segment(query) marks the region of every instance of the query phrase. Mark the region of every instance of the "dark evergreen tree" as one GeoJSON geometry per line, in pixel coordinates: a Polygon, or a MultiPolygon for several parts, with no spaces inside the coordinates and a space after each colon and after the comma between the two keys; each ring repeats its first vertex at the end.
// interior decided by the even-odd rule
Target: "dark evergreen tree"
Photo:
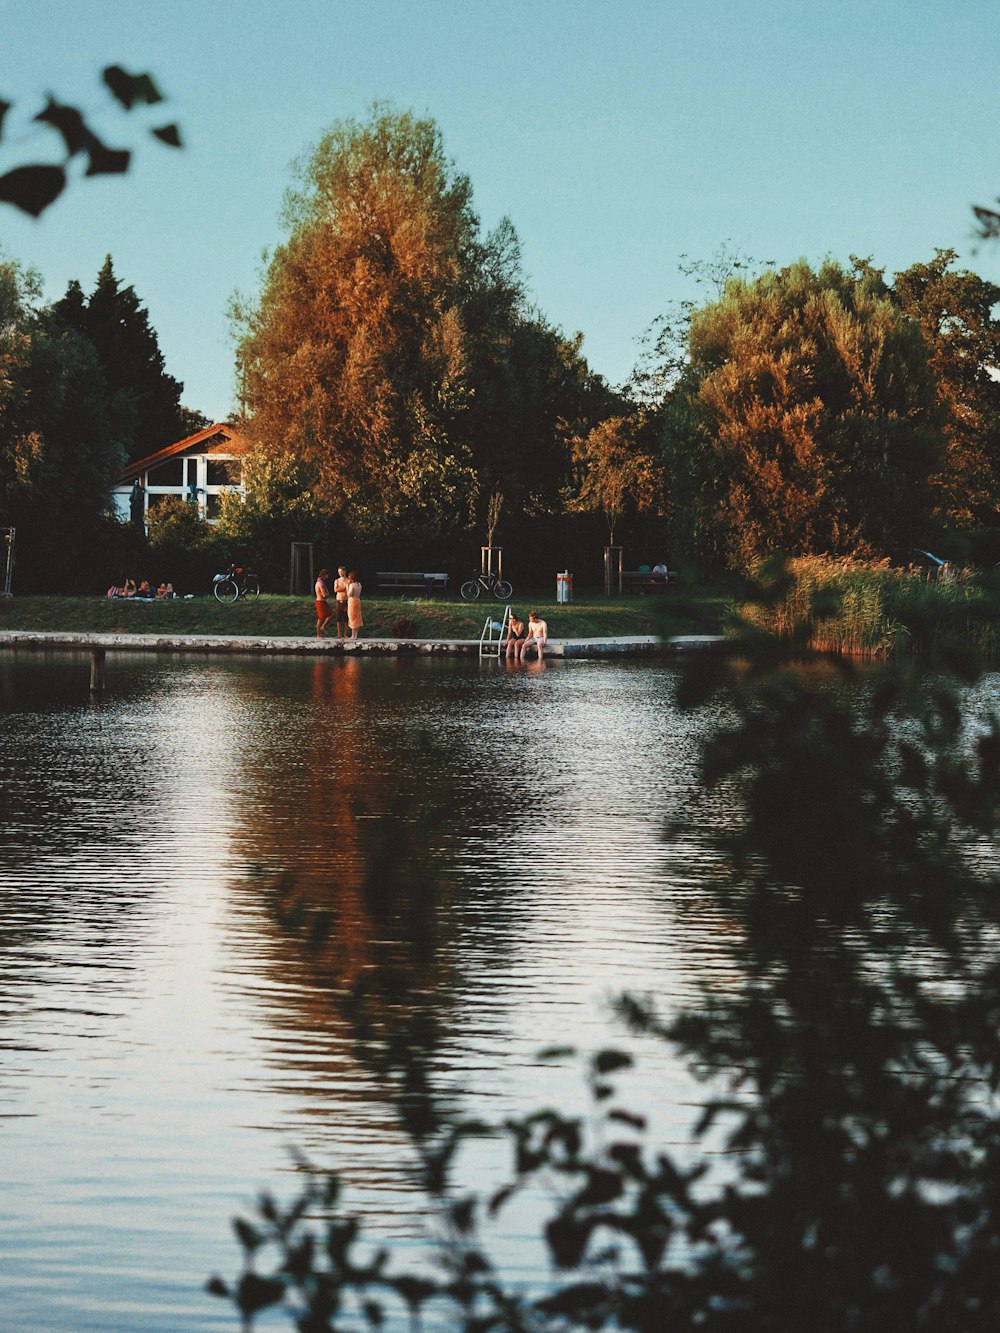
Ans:
{"type": "Polygon", "coordinates": [[[93,567],[91,556],[106,523],[110,488],[125,459],[110,424],[108,395],[92,340],[68,326],[66,318],[41,305],[38,276],[11,263],[0,263],[0,523],[18,528],[18,585],[23,589],[64,590],[98,586],[104,571],[93,567]]]}
{"type": "Polygon", "coordinates": [[[182,383],[167,373],[155,330],[133,287],[122,285],[114,272],[112,258],[108,255],[99,273],[94,291],[86,298],[78,281],[71,282],[64,297],[53,310],[67,327],[88,337],[94,347],[107,394],[111,429],[129,461],[141,458],[187,435],[205,419],[181,406],[182,383]]]}

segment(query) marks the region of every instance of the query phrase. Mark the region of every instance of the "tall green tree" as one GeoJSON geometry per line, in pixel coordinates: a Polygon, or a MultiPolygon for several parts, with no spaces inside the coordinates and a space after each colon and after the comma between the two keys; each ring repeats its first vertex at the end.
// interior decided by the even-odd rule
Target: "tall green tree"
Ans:
{"type": "Polygon", "coordinates": [[[629,404],[590,369],[583,353],[583,334],[568,335],[550,323],[528,300],[521,267],[520,243],[513,225],[506,219],[474,247],[465,268],[461,307],[469,390],[464,422],[484,496],[502,488],[512,514],[551,514],[561,509],[566,488],[574,486],[574,442],[609,415],[627,412],[629,404]]]}
{"type": "Polygon", "coordinates": [[[933,504],[931,479],[943,465],[945,446],[940,405],[924,339],[915,322],[907,318],[871,274],[852,274],[830,261],[816,271],[803,261],[752,281],[730,280],[721,299],[692,314],[689,338],[689,363],[663,417],[668,488],[674,493],[674,529],[701,558],[739,569],[773,551],[866,554],[901,553],[925,540],[933,504]]]}
{"type": "MultiPolygon", "coordinates": [[[[946,527],[959,530],[996,524],[1000,500],[1000,320],[1000,287],[967,270],[955,268],[957,252],[938,248],[932,261],[914,264],[896,275],[884,291],[904,313],[918,324],[928,348],[929,362],[942,412],[947,447],[943,465],[934,479],[938,517],[946,527]]],[[[857,271],[881,279],[881,272],[872,268],[869,261],[856,260],[857,271]]]]}
{"type": "Polygon", "coordinates": [[[93,344],[41,303],[38,276],[8,261],[0,264],[0,524],[17,527],[19,580],[35,586],[69,586],[85,559],[95,534],[107,513],[110,487],[123,465],[123,454],[110,427],[107,397],[93,344]]]}
{"type": "MultiPolygon", "coordinates": [[[[662,406],[676,387],[688,363],[688,342],[692,316],[699,307],[699,301],[689,298],[670,301],[665,311],[654,320],[640,340],[641,354],[628,383],[629,394],[637,401],[649,407],[662,406]]],[[[702,299],[722,299],[728,279],[736,277],[748,279],[767,268],[774,268],[773,260],[761,261],[745,254],[729,240],[724,240],[708,258],[694,258],[682,253],[677,266],[678,272],[704,294],[702,299]]]]}
{"type": "Polygon", "coordinates": [[[316,493],[331,510],[341,509],[363,532],[468,529],[475,509],[499,482],[518,507],[532,497],[555,509],[569,464],[570,448],[563,422],[573,422],[595,389],[578,345],[549,326],[526,302],[516,233],[507,221],[484,237],[473,208],[471,185],[446,156],[436,123],[377,104],[367,121],[342,120],[328,132],[298,169],[296,185],[286,198],[287,238],[267,264],[256,300],[235,300],[232,313],[238,333],[238,370],[248,433],[261,450],[291,454],[310,467],[316,493]]]}
{"type": "Polygon", "coordinates": [[[107,256],[88,298],[77,280],[70,283],[65,295],[53,309],[67,327],[86,337],[93,345],[108,396],[111,428],[121,445],[128,461],[144,457],[190,433],[208,420],[181,405],[182,383],[167,373],[156,333],[132,285],[123,286],[115,273],[111,255],[107,256]]]}
{"type": "Polygon", "coordinates": [[[515,311],[510,321],[497,320],[483,341],[473,341],[469,355],[471,388],[467,424],[478,473],[486,491],[501,485],[513,511],[532,516],[553,514],[562,508],[566,491],[573,488],[576,478],[575,441],[610,415],[626,413],[630,404],[589,367],[583,352],[583,334],[566,335],[534,310],[515,311]]]}

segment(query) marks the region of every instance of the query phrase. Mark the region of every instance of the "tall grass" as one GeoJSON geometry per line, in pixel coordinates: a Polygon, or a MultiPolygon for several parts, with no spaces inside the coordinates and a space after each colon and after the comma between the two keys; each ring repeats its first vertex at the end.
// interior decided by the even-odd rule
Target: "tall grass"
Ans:
{"type": "Polygon", "coordinates": [[[997,616],[997,590],[990,580],[969,571],[957,571],[954,577],[929,581],[924,571],[894,567],[887,561],[864,561],[847,558],[797,557],[777,568],[761,568],[763,599],[739,607],[742,621],[785,639],[798,639],[815,651],[860,658],[883,659],[902,653],[932,661],[959,643],[990,662],[1000,661],[1000,623],[997,616]]]}

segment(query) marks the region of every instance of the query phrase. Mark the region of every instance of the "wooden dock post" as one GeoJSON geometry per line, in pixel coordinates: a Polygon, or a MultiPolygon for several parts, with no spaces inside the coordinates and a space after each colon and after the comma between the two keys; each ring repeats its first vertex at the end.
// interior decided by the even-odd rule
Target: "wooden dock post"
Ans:
{"type": "Polygon", "coordinates": [[[91,667],[90,688],[91,692],[103,692],[105,688],[105,666],[106,650],[102,647],[94,647],[91,651],[91,667]]]}

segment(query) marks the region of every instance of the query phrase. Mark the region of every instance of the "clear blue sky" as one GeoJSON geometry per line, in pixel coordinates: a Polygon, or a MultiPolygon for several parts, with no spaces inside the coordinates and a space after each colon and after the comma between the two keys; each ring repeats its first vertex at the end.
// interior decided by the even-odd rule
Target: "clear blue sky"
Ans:
{"type": "MultiPolygon", "coordinates": [[[[137,0],[1,0],[0,95],[34,111],[46,90],[92,109],[112,142],[137,138],[128,122],[108,114],[98,72],[108,62],[155,73],[187,140],[182,154],[143,140],[129,176],[79,182],[36,223],[0,205],[0,245],[8,256],[38,269],[53,300],[74,276],[89,290],[106,253],[147,306],[171,372],[185,382],[184,402],[216,418],[232,404],[232,351],[225,309],[232,292],[254,290],[261,252],[281,239],[279,212],[291,162],[339,117],[363,117],[375,98],[437,118],[449,154],[470,177],[484,226],[510,215],[520,235],[531,292],[543,314],[568,332],[583,330],[589,363],[615,383],[626,378],[637,358],[639,337],[670,301],[692,293],[676,266],[681,255],[708,258],[727,237],[750,256],[779,263],[866,254],[892,272],[949,245],[983,275],[1000,282],[1000,248],[973,253],[971,205],[1000,195],[1000,9],[995,0],[828,0],[619,0],[180,0],[156,5],[137,0]]],[[[46,142],[43,134],[13,148],[0,144],[3,170],[46,142]]]]}

